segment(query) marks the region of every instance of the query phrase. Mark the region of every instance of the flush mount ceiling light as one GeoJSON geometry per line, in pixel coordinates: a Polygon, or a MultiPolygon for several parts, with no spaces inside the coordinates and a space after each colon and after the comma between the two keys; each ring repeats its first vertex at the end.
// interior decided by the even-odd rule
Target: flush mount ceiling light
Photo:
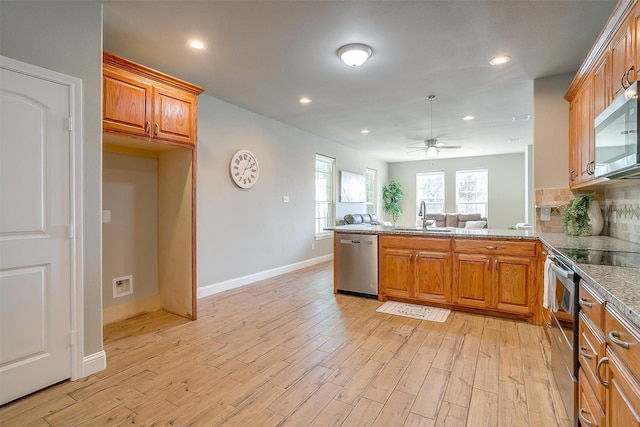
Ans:
{"type": "Polygon", "coordinates": [[[337,53],[341,60],[347,65],[352,67],[356,67],[361,65],[372,55],[372,50],[368,45],[355,43],[342,46],[338,49],[337,53]]]}
{"type": "Polygon", "coordinates": [[[363,134],[369,134],[370,132],[370,130],[368,129],[364,129],[360,130],[360,133],[363,134]]]}
{"type": "Polygon", "coordinates": [[[462,120],[467,121],[474,120],[475,118],[475,116],[471,115],[467,115],[462,118],[462,120]]]}
{"type": "Polygon", "coordinates": [[[308,97],[302,97],[297,101],[302,104],[308,104],[312,102],[312,100],[308,97]]]}
{"type": "Polygon", "coordinates": [[[499,56],[495,57],[489,61],[490,65],[499,65],[507,63],[511,61],[511,57],[506,55],[502,55],[504,56],[499,56]]]}

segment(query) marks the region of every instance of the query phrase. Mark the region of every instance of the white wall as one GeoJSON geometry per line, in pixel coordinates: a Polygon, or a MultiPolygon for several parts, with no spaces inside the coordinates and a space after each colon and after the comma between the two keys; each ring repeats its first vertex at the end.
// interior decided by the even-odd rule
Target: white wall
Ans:
{"type": "MultiPolygon", "coordinates": [[[[197,188],[197,266],[198,288],[332,254],[334,239],[314,240],[315,189],[315,154],[319,153],[336,159],[336,196],[338,189],[339,171],[346,170],[364,174],[366,167],[377,169],[380,189],[387,179],[387,164],[334,142],[316,136],[203,94],[199,98],[197,188]],[[260,167],[260,176],[256,185],[248,190],[239,189],[232,183],[229,172],[229,160],[238,149],[247,149],[256,156],[260,167]],[[282,203],[283,196],[289,196],[289,203],[282,203]]],[[[351,208],[364,213],[363,204],[342,204],[337,210],[343,212],[351,208]]]]}
{"type": "Polygon", "coordinates": [[[437,171],[445,171],[445,211],[451,213],[456,212],[456,199],[455,188],[456,170],[483,168],[488,169],[489,183],[488,223],[489,228],[504,229],[510,226],[514,226],[525,219],[525,181],[526,170],[525,157],[523,153],[514,154],[472,157],[452,159],[431,159],[422,161],[390,163],[389,168],[389,179],[394,180],[401,184],[405,196],[401,206],[403,213],[397,224],[408,226],[415,225],[417,218],[416,185],[416,174],[420,172],[437,171]]]}
{"type": "Polygon", "coordinates": [[[101,115],[102,25],[102,7],[99,2],[57,1],[0,1],[0,54],[21,61],[82,79],[82,124],[82,140],[84,169],[83,173],[84,249],[83,257],[84,329],[84,355],[90,355],[102,351],[101,254],[101,156],[102,148],[101,115]]]}
{"type": "Polygon", "coordinates": [[[534,79],[534,111],[533,118],[534,122],[533,131],[534,163],[534,183],[533,188],[568,188],[569,154],[568,136],[569,132],[569,103],[563,98],[573,78],[575,73],[568,73],[560,75],[543,78],[534,79]]]}

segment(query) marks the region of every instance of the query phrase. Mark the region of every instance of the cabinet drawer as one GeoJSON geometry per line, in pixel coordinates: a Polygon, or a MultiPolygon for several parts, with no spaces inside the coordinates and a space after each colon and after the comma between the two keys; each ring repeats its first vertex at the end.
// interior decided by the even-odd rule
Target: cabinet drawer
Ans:
{"type": "Polygon", "coordinates": [[[618,313],[614,311],[611,307],[607,306],[605,313],[605,337],[609,346],[613,352],[615,352],[633,375],[637,379],[640,373],[640,334],[636,328],[630,324],[618,313]]]}
{"type": "Polygon", "coordinates": [[[604,427],[606,422],[605,415],[601,405],[588,382],[585,379],[585,373],[581,367],[578,375],[579,385],[578,410],[578,416],[582,425],[587,425],[591,427],[604,427]]]}
{"type": "Polygon", "coordinates": [[[579,292],[579,301],[581,312],[586,315],[593,324],[600,330],[604,330],[604,310],[605,304],[603,300],[598,296],[595,293],[584,281],[581,280],[579,292]]]}
{"type": "Polygon", "coordinates": [[[516,256],[535,257],[536,253],[536,241],[530,241],[525,242],[515,241],[481,240],[469,239],[454,239],[454,251],[462,253],[468,253],[490,255],[503,255],[516,256]]]}
{"type": "Polygon", "coordinates": [[[431,238],[413,237],[397,236],[381,235],[379,242],[381,248],[396,248],[413,249],[425,251],[442,252],[451,252],[451,238],[431,238]]]}
{"type": "MultiPolygon", "coordinates": [[[[578,357],[584,376],[588,381],[596,396],[600,405],[605,406],[605,388],[601,385],[596,376],[597,363],[604,354],[605,342],[601,331],[594,331],[589,324],[591,322],[585,322],[586,317],[584,313],[580,313],[579,320],[579,348],[578,357]]],[[[602,371],[599,375],[604,375],[602,371]]]]}

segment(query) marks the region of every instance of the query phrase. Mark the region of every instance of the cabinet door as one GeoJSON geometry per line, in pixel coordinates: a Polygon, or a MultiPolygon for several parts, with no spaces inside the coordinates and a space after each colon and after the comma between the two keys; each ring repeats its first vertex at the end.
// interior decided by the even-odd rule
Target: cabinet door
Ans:
{"type": "Polygon", "coordinates": [[[151,108],[152,86],[129,75],[105,65],[103,72],[103,130],[109,130],[142,136],[150,136],[151,124],[151,108]]]}
{"type": "Polygon", "coordinates": [[[483,255],[463,254],[454,254],[454,269],[453,292],[454,303],[464,306],[479,308],[488,308],[491,303],[491,265],[492,257],[483,255]]]}
{"type": "Polygon", "coordinates": [[[634,77],[636,81],[639,80],[640,74],[640,3],[637,3],[632,12],[632,20],[633,42],[632,49],[631,47],[635,71],[634,77]]]}
{"type": "Polygon", "coordinates": [[[392,296],[402,298],[409,298],[413,296],[413,286],[414,282],[413,271],[413,255],[412,251],[404,249],[398,249],[380,248],[379,283],[379,291],[383,297],[392,296]]]}
{"type": "Polygon", "coordinates": [[[501,311],[518,314],[533,314],[535,298],[533,283],[534,283],[534,272],[535,264],[533,259],[501,256],[496,256],[493,261],[494,265],[493,272],[493,307],[501,311]]]}
{"type": "Polygon", "coordinates": [[[416,253],[415,267],[416,271],[415,277],[416,279],[416,298],[425,301],[443,303],[451,303],[452,299],[451,292],[451,253],[446,253],[421,251],[416,253]]]}
{"type": "Polygon", "coordinates": [[[580,136],[580,168],[581,182],[591,181],[594,177],[595,159],[594,130],[594,96],[592,79],[588,79],[581,88],[580,99],[580,136]]]}
{"type": "Polygon", "coordinates": [[[610,104],[611,100],[610,96],[611,92],[609,88],[609,76],[607,72],[609,66],[606,51],[605,54],[596,64],[593,77],[594,93],[594,117],[596,117],[610,104]]]}
{"type": "MultiPolygon", "coordinates": [[[[623,83],[627,85],[625,77],[633,65],[633,61],[631,49],[632,47],[632,33],[630,25],[624,24],[614,36],[610,44],[611,54],[611,72],[610,70],[612,98],[611,99],[615,98],[623,89],[623,83]]],[[[634,80],[631,76],[629,80],[634,80]]]]}
{"type": "Polygon", "coordinates": [[[635,427],[640,426],[640,386],[636,381],[613,351],[607,348],[608,366],[608,379],[609,385],[606,392],[607,398],[607,404],[605,409],[607,420],[607,425],[612,427],[616,426],[635,427]]]}
{"type": "Polygon", "coordinates": [[[578,93],[570,105],[569,138],[569,186],[572,187],[580,182],[581,173],[580,144],[580,94],[578,93]]]}
{"type": "Polygon", "coordinates": [[[197,97],[191,94],[162,87],[153,87],[154,111],[154,120],[153,137],[160,139],[191,144],[195,144],[196,124],[197,97]]]}

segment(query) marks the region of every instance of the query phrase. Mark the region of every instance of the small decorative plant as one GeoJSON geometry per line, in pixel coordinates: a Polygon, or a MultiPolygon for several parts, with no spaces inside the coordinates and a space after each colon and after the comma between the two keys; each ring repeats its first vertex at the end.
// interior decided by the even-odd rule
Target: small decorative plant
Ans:
{"type": "Polygon", "coordinates": [[[572,236],[589,236],[592,232],[592,228],[588,214],[589,207],[594,197],[593,195],[578,195],[568,203],[561,215],[564,228],[566,234],[572,236]]]}
{"type": "Polygon", "coordinates": [[[391,181],[388,186],[384,186],[382,190],[383,204],[383,210],[386,214],[391,215],[392,220],[394,224],[394,226],[402,213],[399,203],[402,201],[404,194],[399,183],[391,181]]]}

